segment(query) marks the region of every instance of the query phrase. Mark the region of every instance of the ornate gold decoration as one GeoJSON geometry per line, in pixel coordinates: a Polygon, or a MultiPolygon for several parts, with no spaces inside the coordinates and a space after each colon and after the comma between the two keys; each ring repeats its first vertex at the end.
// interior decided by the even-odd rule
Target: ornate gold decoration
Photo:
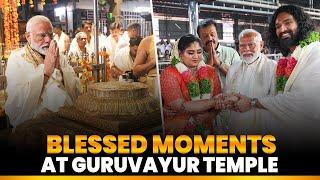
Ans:
{"type": "Polygon", "coordinates": [[[108,82],[92,84],[88,86],[88,93],[79,97],[76,102],[75,107],[77,109],[80,111],[95,115],[96,116],[103,117],[111,115],[130,115],[147,114],[153,112],[159,108],[158,102],[153,99],[148,93],[147,86],[141,83],[133,83],[119,82],[115,81],[113,82],[108,82]]]}
{"type": "Polygon", "coordinates": [[[112,82],[106,82],[91,84],[88,87],[88,92],[78,97],[74,106],[72,107],[67,107],[60,109],[59,116],[68,119],[72,120],[114,133],[119,133],[130,132],[130,130],[141,130],[150,126],[152,128],[161,127],[160,105],[158,101],[149,95],[147,85],[137,82],[130,83],[114,81],[112,82]]]}
{"type": "Polygon", "coordinates": [[[86,57],[82,59],[80,63],[81,65],[82,70],[83,68],[83,72],[81,74],[80,79],[83,86],[83,92],[87,92],[87,87],[89,83],[94,81],[94,79],[91,64],[88,59],[87,57],[86,57]]]}

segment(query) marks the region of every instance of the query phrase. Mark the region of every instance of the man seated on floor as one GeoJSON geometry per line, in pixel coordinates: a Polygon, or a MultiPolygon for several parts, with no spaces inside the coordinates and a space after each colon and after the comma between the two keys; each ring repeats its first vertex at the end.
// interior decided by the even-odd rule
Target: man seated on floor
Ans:
{"type": "Polygon", "coordinates": [[[53,28],[49,19],[43,16],[38,15],[33,17],[27,22],[26,29],[26,34],[27,44],[23,47],[12,52],[8,60],[7,68],[5,73],[7,80],[7,90],[8,98],[5,105],[5,110],[9,118],[11,125],[15,127],[27,120],[35,118],[40,114],[46,111],[57,112],[59,108],[65,105],[73,105],[80,91],[80,87],[79,80],[72,68],[68,63],[66,57],[59,55],[59,49],[56,42],[52,40],[53,38],[53,28]]]}

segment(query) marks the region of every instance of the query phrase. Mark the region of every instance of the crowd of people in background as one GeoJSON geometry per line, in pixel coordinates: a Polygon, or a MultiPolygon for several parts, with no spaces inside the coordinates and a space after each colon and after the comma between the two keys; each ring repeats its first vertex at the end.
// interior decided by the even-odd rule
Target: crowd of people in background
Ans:
{"type": "MultiPolygon", "coordinates": [[[[94,27],[91,21],[83,21],[81,27],[72,40],[62,29],[61,25],[59,24],[53,26],[50,20],[44,16],[39,15],[33,17],[27,22],[26,33],[27,44],[24,47],[12,52],[7,63],[6,76],[8,84],[7,88],[8,96],[5,107],[5,111],[9,117],[10,124],[15,127],[20,124],[29,119],[33,119],[47,110],[57,112],[59,108],[65,105],[73,105],[77,97],[82,91],[83,85],[79,79],[81,72],[77,75],[72,66],[79,66],[84,60],[89,63],[105,63],[105,68],[113,78],[108,80],[116,81],[125,73],[130,72],[133,80],[142,82],[147,84],[151,95],[158,96],[158,89],[156,86],[156,73],[155,69],[156,59],[154,47],[154,39],[152,35],[144,38],[141,35],[141,24],[134,22],[128,25],[126,30],[120,22],[114,22],[109,25],[109,35],[106,36],[100,32],[98,34],[98,48],[99,54],[95,54],[94,47],[94,27]],[[94,56],[99,56],[105,52],[103,62],[93,62],[94,56]],[[72,64],[73,60],[80,61],[72,64]],[[106,68],[110,65],[110,69],[106,68]]],[[[98,83],[101,80],[95,79],[98,83]]]]}
{"type": "MultiPolygon", "coordinates": [[[[167,133],[172,134],[200,134],[205,135],[216,132],[220,123],[227,129],[222,133],[242,134],[267,133],[280,134],[283,139],[291,142],[295,140],[287,135],[291,133],[301,132],[299,139],[303,138],[312,140],[313,135],[318,134],[320,112],[317,108],[320,103],[318,92],[320,84],[319,69],[320,35],[315,30],[315,25],[308,15],[301,9],[292,5],[278,7],[273,16],[269,28],[269,38],[270,44],[280,50],[284,57],[277,62],[267,58],[263,52],[264,42],[260,33],[253,29],[245,29],[239,35],[239,46],[238,51],[219,43],[216,22],[211,19],[207,19],[200,22],[197,28],[197,35],[186,34],[173,43],[162,40],[155,45],[154,35],[141,37],[141,25],[135,22],[128,25],[125,30],[121,22],[115,22],[109,25],[109,36],[98,33],[98,49],[107,53],[111,66],[110,71],[115,81],[125,73],[131,74],[134,80],[148,85],[150,94],[158,98],[156,59],[156,51],[159,59],[164,58],[171,61],[171,65],[162,71],[160,79],[164,116],[164,126],[167,133]]],[[[63,32],[61,26],[57,25],[53,27],[49,19],[43,16],[35,16],[28,21],[26,29],[27,44],[22,48],[11,53],[6,71],[8,97],[5,109],[10,119],[10,123],[15,126],[26,120],[34,117],[46,109],[55,112],[62,106],[66,104],[72,105],[79,93],[79,81],[70,65],[62,55],[75,56],[79,57],[95,55],[94,48],[94,27],[91,21],[84,21],[80,29],[73,39],[63,32]]]]}
{"type": "MultiPolygon", "coordinates": [[[[264,42],[260,33],[253,29],[245,29],[239,35],[239,51],[219,44],[216,24],[211,18],[200,22],[197,29],[197,34],[200,39],[193,35],[184,35],[177,41],[171,53],[171,64],[162,71],[160,78],[164,115],[164,129],[171,134],[209,134],[214,130],[220,130],[219,123],[224,128],[220,133],[235,134],[272,134],[277,135],[279,141],[289,147],[305,147],[301,144],[307,141],[312,143],[319,135],[319,110],[320,100],[318,94],[320,82],[319,71],[320,33],[315,31],[315,25],[310,16],[297,6],[291,5],[286,5],[278,8],[273,15],[269,28],[269,41],[271,46],[280,50],[283,56],[277,62],[266,57],[263,50],[264,42]],[[218,81],[213,79],[218,75],[218,81]]],[[[162,41],[157,45],[159,55],[171,47],[162,41]]]]}
{"type": "MultiPolygon", "coordinates": [[[[144,37],[141,36],[141,24],[134,22],[127,25],[126,30],[123,26],[121,22],[114,22],[109,25],[109,35],[107,36],[100,32],[98,34],[98,38],[99,44],[98,48],[100,52],[105,51],[108,55],[108,59],[111,63],[111,75],[114,79],[118,79],[120,75],[124,74],[126,72],[131,71],[133,75],[135,75],[134,79],[137,80],[141,76],[145,75],[150,69],[147,67],[148,70],[139,68],[133,73],[134,67],[140,65],[139,63],[145,63],[144,59],[138,61],[138,64],[134,63],[137,55],[138,49],[140,42],[143,42],[144,37]]],[[[55,34],[54,38],[58,43],[60,53],[66,54],[70,57],[71,61],[78,61],[83,58],[89,58],[90,64],[95,54],[94,49],[94,27],[91,21],[83,21],[81,27],[76,30],[75,36],[72,40],[67,34],[62,31],[61,25],[57,24],[54,28],[54,32],[55,34]]],[[[155,57],[149,67],[155,68],[155,57]]],[[[147,56],[138,56],[138,59],[145,58],[147,59],[147,56]]],[[[167,47],[167,51],[170,52],[171,48],[167,47]]],[[[72,64],[80,64],[76,62],[72,64]]],[[[144,49],[144,46],[139,49],[144,49]]]]}
{"type": "Polygon", "coordinates": [[[162,39],[156,44],[157,50],[157,54],[159,58],[159,59],[163,58],[168,60],[170,58],[171,52],[173,48],[173,43],[168,39],[165,43],[164,39],[162,39]]]}

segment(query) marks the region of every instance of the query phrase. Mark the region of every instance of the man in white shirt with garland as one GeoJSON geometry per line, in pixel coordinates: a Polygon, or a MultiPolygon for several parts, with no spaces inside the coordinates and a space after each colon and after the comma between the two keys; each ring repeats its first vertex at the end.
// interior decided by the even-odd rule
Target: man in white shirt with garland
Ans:
{"type": "Polygon", "coordinates": [[[264,97],[256,98],[243,95],[237,95],[241,98],[237,103],[238,111],[245,112],[255,108],[264,109],[272,113],[276,120],[279,130],[278,141],[281,141],[281,145],[286,144],[284,147],[304,150],[312,150],[319,147],[320,130],[320,98],[319,94],[320,84],[320,75],[319,71],[320,67],[320,36],[319,32],[315,32],[315,25],[308,14],[304,12],[301,8],[291,5],[286,5],[278,8],[274,14],[269,27],[270,41],[272,45],[280,49],[282,53],[285,57],[279,59],[276,71],[276,87],[277,95],[269,97],[264,97]]]}

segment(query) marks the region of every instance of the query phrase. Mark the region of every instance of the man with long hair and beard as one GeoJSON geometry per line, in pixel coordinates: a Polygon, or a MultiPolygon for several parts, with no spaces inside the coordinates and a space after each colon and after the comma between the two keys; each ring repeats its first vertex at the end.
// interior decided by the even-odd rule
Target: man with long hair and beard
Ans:
{"type": "Polygon", "coordinates": [[[308,15],[301,8],[291,5],[286,5],[278,8],[274,14],[269,27],[271,44],[280,49],[285,57],[280,58],[277,64],[276,73],[276,95],[270,97],[252,98],[242,95],[237,95],[239,98],[236,109],[241,112],[245,112],[255,108],[264,109],[272,113],[276,120],[276,128],[273,132],[277,136],[277,140],[281,142],[281,146],[287,149],[299,149],[304,151],[308,149],[314,149],[318,144],[320,137],[320,98],[319,94],[320,84],[320,51],[319,32],[314,32],[315,25],[308,15]]]}
{"type": "Polygon", "coordinates": [[[279,49],[284,56],[287,56],[292,53],[295,47],[299,45],[299,42],[307,38],[311,32],[315,30],[315,26],[314,23],[308,14],[304,13],[301,8],[294,6],[281,6],[275,13],[273,17],[269,28],[269,32],[270,46],[279,49]],[[279,20],[282,19],[289,28],[284,28],[285,26],[281,27],[280,24],[276,24],[276,16],[279,20]]]}

